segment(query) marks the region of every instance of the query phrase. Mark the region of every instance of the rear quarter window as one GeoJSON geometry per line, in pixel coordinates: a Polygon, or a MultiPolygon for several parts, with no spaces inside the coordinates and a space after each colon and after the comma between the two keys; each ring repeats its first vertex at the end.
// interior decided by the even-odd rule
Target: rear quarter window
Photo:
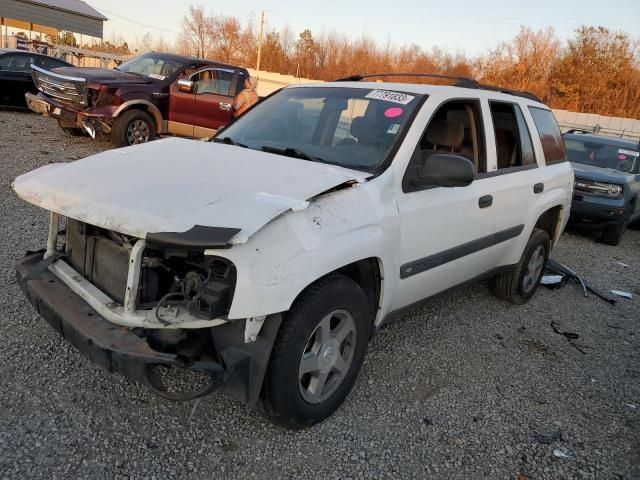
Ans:
{"type": "Polygon", "coordinates": [[[535,107],[528,107],[533,119],[541,142],[546,163],[550,163],[562,161],[567,161],[567,156],[564,141],[558,124],[551,110],[535,107]]]}

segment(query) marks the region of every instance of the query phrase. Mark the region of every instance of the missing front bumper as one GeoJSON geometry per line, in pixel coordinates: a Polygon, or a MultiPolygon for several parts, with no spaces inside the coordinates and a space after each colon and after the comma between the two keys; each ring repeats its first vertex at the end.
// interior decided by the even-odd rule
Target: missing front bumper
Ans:
{"type": "Polygon", "coordinates": [[[112,373],[120,374],[133,381],[146,385],[161,396],[174,400],[189,400],[207,395],[224,386],[227,380],[227,370],[221,365],[212,361],[200,361],[175,354],[161,352],[153,349],[146,340],[135,334],[134,330],[113,324],[101,317],[99,313],[47,269],[32,281],[24,279],[42,261],[43,252],[28,253],[20,262],[16,270],[17,280],[24,293],[40,314],[57,332],[85,356],[104,369],[112,373]],[[163,367],[195,372],[205,377],[207,381],[198,383],[198,388],[180,392],[170,391],[164,384],[157,370],[163,367]]]}
{"type": "MultiPolygon", "coordinates": [[[[132,381],[144,384],[160,395],[171,400],[184,401],[201,397],[224,387],[229,393],[239,400],[252,406],[257,404],[271,351],[283,317],[279,314],[268,316],[256,339],[249,343],[245,342],[245,322],[224,323],[214,328],[209,327],[192,330],[213,342],[211,356],[219,361],[202,361],[184,354],[167,353],[154,349],[147,340],[135,333],[145,329],[126,327],[109,322],[81,296],[51,271],[60,261],[43,270],[38,268],[45,254],[41,251],[27,254],[19,263],[16,270],[17,280],[24,293],[42,317],[64,338],[89,359],[111,373],[121,374],[132,381]],[[185,375],[186,379],[197,381],[198,388],[175,394],[167,388],[157,370],[164,367],[189,374],[194,372],[207,379],[204,384],[192,375],[185,375]],[[36,275],[27,281],[26,276],[35,271],[36,275]]],[[[82,278],[76,275],[76,282],[82,278]]]]}

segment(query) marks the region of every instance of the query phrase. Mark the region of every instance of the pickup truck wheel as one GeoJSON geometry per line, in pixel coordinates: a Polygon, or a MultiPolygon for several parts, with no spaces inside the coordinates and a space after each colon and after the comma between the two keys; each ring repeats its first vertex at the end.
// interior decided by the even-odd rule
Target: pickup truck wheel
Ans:
{"type": "Polygon", "coordinates": [[[60,127],[63,132],[72,136],[77,137],[81,137],[86,136],[86,132],[79,128],[75,128],[63,126],[63,125],[59,120],[58,122],[60,127]]]}
{"type": "Polygon", "coordinates": [[[535,228],[532,233],[521,258],[514,271],[496,276],[494,287],[494,292],[498,297],[516,304],[524,304],[533,296],[539,285],[540,278],[543,274],[550,250],[550,241],[548,233],[541,229],[535,228]]]}
{"type": "Polygon", "coordinates": [[[154,121],[148,113],[141,110],[134,109],[123,112],[114,122],[111,133],[112,143],[117,147],[121,147],[149,142],[155,138],[156,134],[156,129],[154,121]]]}
{"type": "Polygon", "coordinates": [[[286,314],[273,347],[262,390],[262,402],[267,414],[273,422],[288,428],[297,429],[308,427],[327,418],[342,404],[352,387],[364,360],[372,324],[372,319],[366,296],[358,284],[344,275],[332,274],[318,281],[303,292],[286,314]]]}

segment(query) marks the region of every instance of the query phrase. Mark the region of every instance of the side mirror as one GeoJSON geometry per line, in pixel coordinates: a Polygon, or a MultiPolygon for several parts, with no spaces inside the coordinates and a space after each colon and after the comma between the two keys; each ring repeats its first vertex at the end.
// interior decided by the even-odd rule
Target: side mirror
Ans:
{"type": "Polygon", "coordinates": [[[177,89],[181,92],[188,93],[192,93],[193,91],[193,82],[189,80],[185,79],[181,79],[177,80],[177,89]]]}
{"type": "Polygon", "coordinates": [[[467,186],[473,182],[475,176],[473,163],[468,159],[460,155],[443,153],[431,155],[424,160],[422,166],[417,169],[417,175],[413,182],[415,184],[421,186],[460,187],[467,186]]]}

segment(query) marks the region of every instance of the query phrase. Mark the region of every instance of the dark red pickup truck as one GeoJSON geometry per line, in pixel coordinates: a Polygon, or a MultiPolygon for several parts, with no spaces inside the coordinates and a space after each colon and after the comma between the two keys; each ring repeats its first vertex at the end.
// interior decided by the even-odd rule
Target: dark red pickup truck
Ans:
{"type": "Polygon", "coordinates": [[[61,128],[71,135],[88,134],[95,138],[97,131],[110,135],[114,146],[124,146],[147,142],[159,134],[174,134],[194,138],[200,138],[213,135],[217,129],[230,123],[232,116],[232,105],[234,96],[243,89],[244,81],[249,75],[246,69],[216,62],[170,54],[151,52],[134,58],[114,69],[62,67],[49,71],[32,65],[34,81],[39,91],[37,95],[27,93],[25,97],[29,107],[34,111],[57,119],[61,128]]]}

